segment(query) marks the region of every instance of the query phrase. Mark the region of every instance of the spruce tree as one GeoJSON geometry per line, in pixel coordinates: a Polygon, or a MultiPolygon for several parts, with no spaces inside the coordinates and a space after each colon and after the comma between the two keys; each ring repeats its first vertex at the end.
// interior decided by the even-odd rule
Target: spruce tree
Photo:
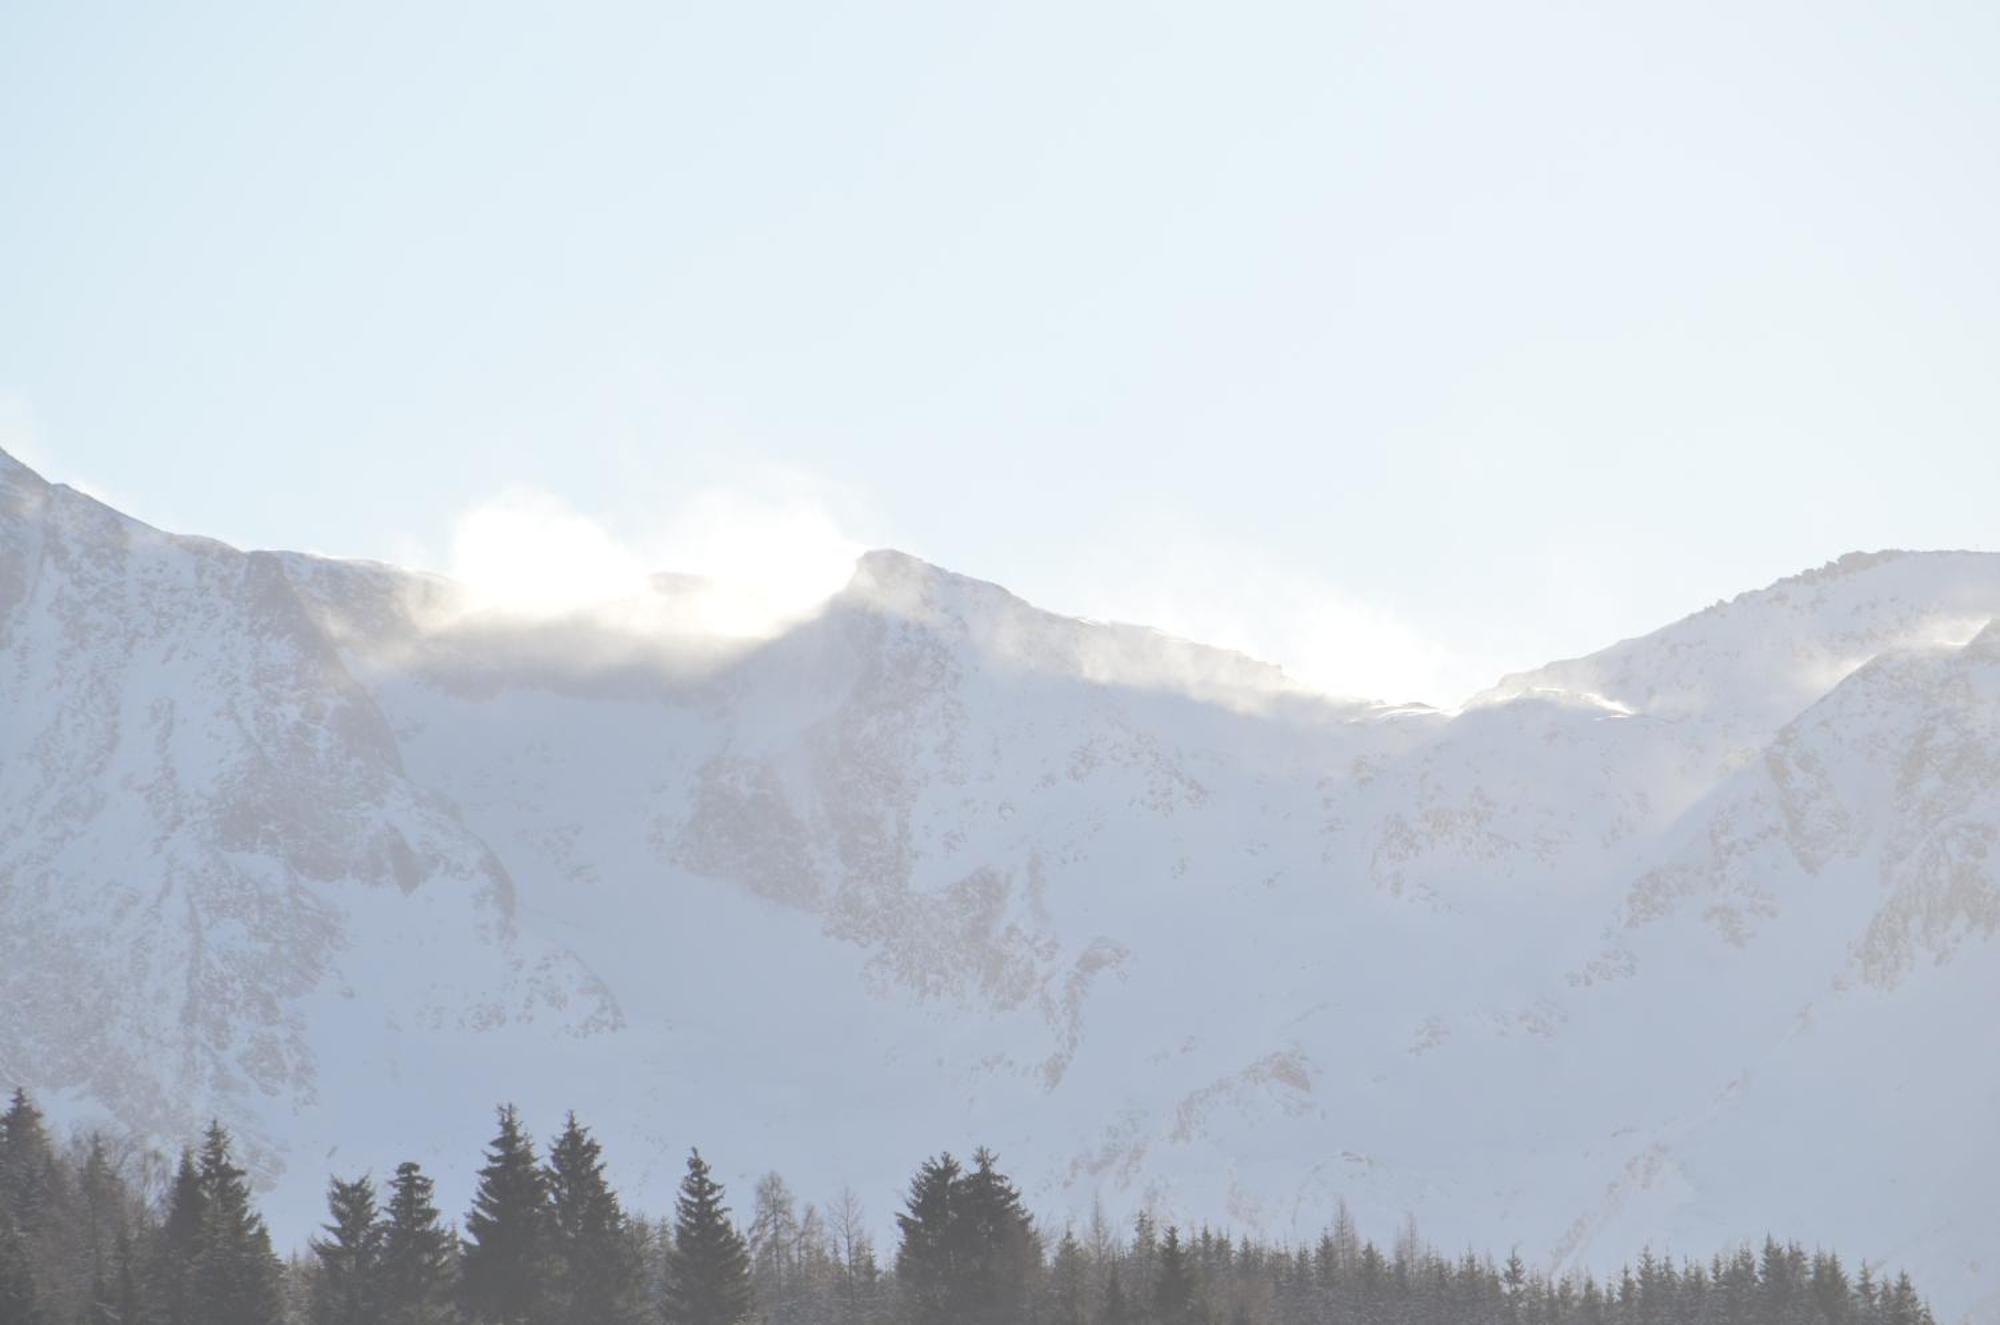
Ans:
{"type": "Polygon", "coordinates": [[[313,1325],[379,1325],[382,1311],[381,1272],[382,1229],[378,1224],[375,1192],[371,1181],[365,1175],[353,1181],[331,1180],[328,1195],[330,1221],[325,1227],[325,1236],[311,1240],[310,1247],[316,1261],[310,1277],[310,1317],[313,1325]]]}
{"type": "Polygon", "coordinates": [[[1809,1290],[1821,1325],[1850,1325],[1855,1316],[1854,1291],[1838,1256],[1829,1252],[1820,1252],[1813,1257],[1809,1283],[1809,1290]]]}
{"type": "Polygon", "coordinates": [[[1158,1325],[1185,1325],[1195,1319],[1196,1288],[1193,1270],[1176,1228],[1170,1225],[1160,1245],[1153,1286],[1153,1321],[1158,1325]]]}
{"type": "MultiPolygon", "coordinates": [[[[1395,1240],[1393,1260],[1337,1222],[1317,1247],[1276,1248],[1211,1230],[1160,1237],[1146,1219],[1128,1253],[1098,1217],[1085,1240],[1065,1232],[1047,1265],[1017,1193],[984,1151],[963,1171],[946,1157],[926,1162],[911,1186],[895,1293],[879,1295],[862,1212],[850,1193],[835,1207],[831,1229],[773,1178],[760,1184],[756,1243],[781,1302],[766,1300],[708,1169],[695,1155],[672,1234],[625,1216],[605,1178],[600,1150],[572,1118],[540,1167],[531,1164],[544,1249],[530,1325],[638,1325],[624,1311],[619,1257],[600,1262],[589,1249],[635,1248],[639,1298],[666,1304],[675,1323],[739,1325],[753,1299],[765,1309],[759,1325],[1229,1325],[1507,1325],[1785,1325],[1937,1325],[1909,1278],[1836,1256],[1774,1239],[1693,1264],[1643,1253],[1605,1286],[1587,1274],[1555,1281],[1512,1254],[1501,1265],[1475,1252],[1443,1257],[1407,1225],[1395,1240]]],[[[274,1300],[292,1325],[455,1325],[456,1235],[440,1222],[429,1182],[414,1163],[399,1167],[380,1219],[367,1181],[332,1183],[326,1232],[284,1269],[280,1294],[259,1302],[276,1266],[223,1131],[211,1128],[198,1154],[185,1154],[157,1210],[136,1197],[104,1142],[55,1151],[34,1108],[20,1095],[1,1117],[0,1325],[272,1325],[274,1300]],[[22,1226],[18,1209],[55,1215],[34,1238],[22,1226]]],[[[492,1157],[530,1151],[518,1134],[492,1157]]]]}
{"type": "Polygon", "coordinates": [[[62,1173],[40,1112],[23,1089],[15,1089],[6,1112],[0,1115],[0,1209],[10,1213],[23,1237],[54,1221],[62,1187],[62,1173]]]}
{"type": "Polygon", "coordinates": [[[29,1244],[10,1211],[0,1207],[0,1321],[10,1325],[45,1325],[47,1317],[40,1307],[29,1244]]]}
{"type": "MultiPolygon", "coordinates": [[[[128,1220],[129,1195],[101,1135],[91,1135],[75,1188],[76,1211],[74,1219],[82,1270],[87,1281],[85,1301],[81,1305],[81,1314],[90,1322],[115,1309],[121,1252],[129,1253],[128,1220]]],[[[132,1266],[125,1264],[124,1271],[129,1274],[132,1266]]]]}
{"type": "Polygon", "coordinates": [[[1051,1325],[1087,1325],[1088,1269],[1083,1249],[1071,1230],[1066,1228],[1055,1249],[1049,1276],[1049,1310],[1047,1315],[1051,1325]]]}
{"type": "Polygon", "coordinates": [[[736,1325],[748,1316],[751,1300],[748,1251],[743,1239],[730,1222],[722,1187],[713,1180],[710,1169],[697,1150],[692,1152],[677,1202],[673,1246],[668,1262],[665,1293],[665,1319],[669,1325],[736,1325]]]}
{"type": "Polygon", "coordinates": [[[897,1282],[902,1291],[908,1325],[954,1325],[955,1293],[959,1278],[959,1226],[956,1216],[962,1168],[948,1152],[922,1162],[911,1183],[903,1211],[896,1215],[901,1237],[895,1264],[897,1282]]]}
{"type": "Polygon", "coordinates": [[[1149,1210],[1141,1209],[1134,1218],[1134,1228],[1128,1264],[1128,1280],[1127,1289],[1135,1313],[1142,1311],[1147,1291],[1151,1283],[1158,1254],[1158,1237],[1155,1222],[1149,1210]]]}
{"type": "Polygon", "coordinates": [[[642,1268],[633,1234],[617,1196],[606,1182],[599,1144],[572,1114],[552,1147],[545,1179],[549,1195],[551,1269],[549,1289],[549,1317],[566,1325],[626,1325],[640,1319],[642,1268]]]}
{"type": "Polygon", "coordinates": [[[998,1170],[996,1156],[983,1147],[975,1152],[973,1167],[960,1178],[951,1213],[956,1254],[951,1294],[954,1319],[967,1325],[1007,1325],[1027,1316],[1041,1259],[1031,1220],[1013,1183],[998,1170]]]}
{"type": "Polygon", "coordinates": [[[461,1262],[460,1298],[468,1316],[489,1325],[536,1325],[543,1320],[542,1307],[548,1267],[548,1216],[545,1179],[515,1108],[507,1104],[498,1111],[499,1131],[489,1147],[472,1210],[466,1220],[466,1241],[461,1262]]]}
{"type": "Polygon", "coordinates": [[[228,1132],[216,1121],[205,1134],[200,1159],[201,1220],[190,1276],[190,1297],[195,1319],[203,1325],[277,1325],[283,1314],[281,1264],[272,1249],[267,1230],[252,1204],[245,1171],[232,1162],[228,1132]]]}
{"type": "Polygon", "coordinates": [[[1118,1267],[1114,1261],[1109,1270],[1106,1281],[1102,1310],[1098,1318],[1099,1325],[1131,1325],[1132,1318],[1130,1308],[1121,1284],[1118,1267]]]}
{"type": "Polygon", "coordinates": [[[1748,1325],[1757,1318],[1759,1287],[1756,1257],[1747,1245],[1738,1248],[1724,1265],[1719,1259],[1714,1281],[1720,1292],[1720,1300],[1713,1315],[1717,1325],[1748,1325]]]}
{"type": "Polygon", "coordinates": [[[184,1149],[174,1178],[168,1190],[166,1212],[153,1244],[144,1281],[148,1325],[201,1325],[193,1294],[193,1268],[200,1247],[205,1216],[205,1193],[193,1152],[184,1149]]]}
{"type": "Polygon", "coordinates": [[[17,1087],[4,1114],[0,1114],[0,1217],[9,1218],[41,1313],[64,1313],[61,1268],[80,1233],[73,1225],[69,1186],[45,1127],[43,1116],[24,1090],[17,1087]]]}
{"type": "Polygon", "coordinates": [[[1865,1260],[1860,1263],[1855,1280],[1854,1287],[1857,1314],[1865,1320],[1872,1320],[1878,1301],[1878,1291],[1873,1271],[1865,1260]]]}
{"type": "Polygon", "coordinates": [[[1923,1325],[1930,1315],[1916,1295],[1913,1285],[1907,1273],[1900,1273],[1897,1278],[1882,1294],[1882,1319],[1885,1325],[1923,1325]]]}
{"type": "Polygon", "coordinates": [[[142,1325],[146,1317],[146,1304],[139,1264],[139,1257],[130,1234],[121,1228],[115,1238],[109,1271],[94,1285],[92,1306],[88,1317],[89,1325],[142,1325]]]}
{"type": "Polygon", "coordinates": [[[382,1229],[380,1255],[380,1287],[383,1325],[450,1325],[458,1318],[454,1300],[457,1251],[456,1238],[443,1224],[434,1200],[433,1182],[414,1161],[400,1164],[390,1186],[388,1206],[382,1229]]]}
{"type": "Polygon", "coordinates": [[[1527,1269],[1517,1246],[1511,1249],[1500,1280],[1503,1289],[1505,1318],[1511,1325],[1522,1320],[1525,1290],[1528,1280],[1527,1269]]]}

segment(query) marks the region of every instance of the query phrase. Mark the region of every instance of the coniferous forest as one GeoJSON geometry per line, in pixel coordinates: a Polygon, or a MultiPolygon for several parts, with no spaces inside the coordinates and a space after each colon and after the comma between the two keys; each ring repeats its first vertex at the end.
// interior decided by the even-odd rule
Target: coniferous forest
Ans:
{"type": "Polygon", "coordinates": [[[655,1218],[623,1208],[599,1145],[574,1116],[541,1148],[511,1107],[500,1109],[470,1208],[455,1218],[439,1208],[431,1181],[416,1164],[329,1180],[324,1228],[307,1248],[281,1260],[219,1124],[169,1166],[94,1134],[58,1145],[30,1098],[17,1090],[0,1124],[0,1325],[1017,1325],[1308,1325],[1932,1325],[1931,1313],[1907,1277],[1771,1238],[1692,1261],[1647,1254],[1608,1280],[1536,1273],[1516,1255],[1441,1254],[1407,1224],[1386,1251],[1358,1234],[1346,1210],[1310,1245],[1278,1245],[1138,1218],[1131,1228],[1042,1226],[989,1152],[924,1159],[897,1200],[895,1246],[878,1254],[861,1201],[846,1191],[827,1207],[800,1203],[776,1172],[757,1181],[741,1218],[699,1151],[690,1154],[675,1208],[655,1218]]]}

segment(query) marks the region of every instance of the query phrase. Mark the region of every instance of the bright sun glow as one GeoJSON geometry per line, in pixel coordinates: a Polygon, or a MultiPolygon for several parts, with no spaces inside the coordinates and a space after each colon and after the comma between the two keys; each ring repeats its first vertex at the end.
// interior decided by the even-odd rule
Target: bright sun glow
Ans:
{"type": "Polygon", "coordinates": [[[657,534],[629,543],[549,494],[517,486],[466,513],[455,522],[447,573],[467,589],[473,609],[545,618],[585,610],[643,614],[650,623],[687,631],[736,637],[759,636],[814,609],[844,584],[863,545],[843,534],[826,510],[808,497],[774,499],[718,489],[702,490],[669,514],[657,534]]]}
{"type": "Polygon", "coordinates": [[[629,550],[619,545],[602,527],[549,495],[517,487],[459,517],[453,534],[449,573],[470,591],[480,608],[534,616],[551,615],[642,595],[647,587],[647,567],[629,550]]]}

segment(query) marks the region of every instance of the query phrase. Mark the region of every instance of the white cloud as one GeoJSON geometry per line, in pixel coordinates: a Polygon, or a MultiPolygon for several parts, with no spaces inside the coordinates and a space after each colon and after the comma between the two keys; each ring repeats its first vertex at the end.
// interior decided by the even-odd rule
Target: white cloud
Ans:
{"type": "Polygon", "coordinates": [[[457,517],[453,528],[447,573],[471,590],[482,605],[532,615],[550,614],[644,594],[647,586],[647,567],[637,552],[621,544],[602,525],[572,509],[555,496],[524,487],[513,487],[457,517]]]}
{"type": "Polygon", "coordinates": [[[651,547],[653,564],[708,580],[701,613],[713,629],[732,635],[755,635],[814,608],[845,584],[866,545],[846,533],[828,505],[804,483],[794,480],[775,493],[713,487],[696,493],[675,512],[651,547]]]}
{"type": "Polygon", "coordinates": [[[475,607],[531,617],[616,605],[627,609],[656,599],[652,577],[659,572],[682,577],[670,590],[674,623],[683,629],[733,636],[757,636],[810,611],[843,585],[864,545],[847,534],[810,482],[780,474],[756,488],[707,487],[691,493],[661,513],[656,528],[631,537],[617,531],[609,520],[582,514],[554,495],[527,487],[513,486],[456,517],[441,570],[469,590],[475,607]]]}
{"type": "MultiPolygon", "coordinates": [[[[586,515],[546,492],[516,485],[464,512],[454,522],[447,557],[408,557],[435,566],[471,590],[475,607],[535,617],[617,605],[635,624],[741,637],[759,637],[811,611],[844,584],[865,547],[839,515],[857,506],[851,495],[789,470],[760,470],[733,484],[700,488],[667,505],[644,533],[625,534],[609,519],[586,515]],[[664,598],[651,587],[660,571],[686,577],[664,598]]],[[[1503,669],[1492,660],[1453,650],[1397,616],[1259,547],[1214,537],[1179,520],[1131,518],[1065,568],[1058,582],[1014,584],[1030,601],[1053,610],[1136,623],[1280,664],[1302,683],[1330,694],[1451,706],[1494,681],[1503,669]]],[[[1008,578],[989,566],[952,566],[974,576],[1008,578]]]]}
{"type": "Polygon", "coordinates": [[[1455,651],[1398,617],[1263,549],[1214,537],[1181,522],[1155,518],[1132,521],[1078,562],[1078,573],[1047,604],[1098,618],[1135,622],[1277,663],[1300,682],[1328,694],[1391,701],[1419,701],[1450,708],[1498,678],[1494,662],[1455,651]]]}

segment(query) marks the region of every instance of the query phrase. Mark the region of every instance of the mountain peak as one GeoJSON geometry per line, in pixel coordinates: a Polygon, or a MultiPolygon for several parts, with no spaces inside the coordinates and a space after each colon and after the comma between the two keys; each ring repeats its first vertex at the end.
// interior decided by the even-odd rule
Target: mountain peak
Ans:
{"type": "Polygon", "coordinates": [[[923,626],[956,640],[989,662],[1023,671],[1060,674],[1099,684],[1172,692],[1230,707],[1268,703],[1274,695],[1303,696],[1308,693],[1275,665],[1231,650],[1194,642],[1148,627],[1071,615],[1035,605],[1000,585],[950,571],[897,549],[876,549],[858,558],[851,580],[835,601],[923,626]]]}
{"type": "Polygon", "coordinates": [[[1974,551],[1884,551],[1855,553],[1723,600],[1648,634],[1619,642],[1595,653],[1504,677],[1482,700],[1508,699],[1538,688],[1598,694],[1638,712],[1675,718],[1704,713],[1740,730],[1743,740],[1767,734],[1878,653],[1902,647],[1965,643],[2000,610],[2000,555],[1974,551]]]}
{"type": "Polygon", "coordinates": [[[1027,606],[1023,601],[999,585],[952,572],[901,550],[883,548],[867,551],[858,558],[851,576],[841,596],[909,612],[941,606],[944,597],[985,601],[990,606],[1009,604],[1027,606]]]}

